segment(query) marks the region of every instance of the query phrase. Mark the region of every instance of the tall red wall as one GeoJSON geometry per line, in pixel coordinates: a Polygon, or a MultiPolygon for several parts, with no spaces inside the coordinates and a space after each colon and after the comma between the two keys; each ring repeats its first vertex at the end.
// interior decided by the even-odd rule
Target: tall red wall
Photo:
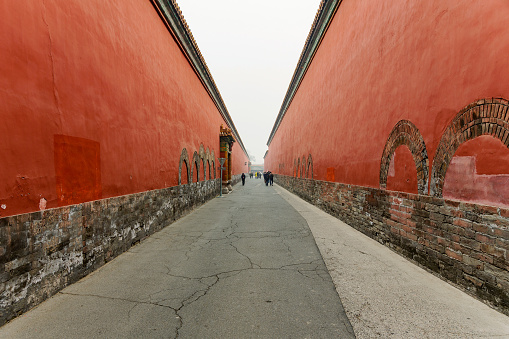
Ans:
{"type": "MultiPolygon", "coordinates": [[[[240,175],[243,173],[248,173],[248,167],[249,159],[243,151],[237,144],[238,143],[234,143],[232,154],[233,158],[233,162],[232,173],[235,175],[240,175]]],[[[218,177],[219,179],[219,174],[218,177]]]]}
{"type": "MultiPolygon", "coordinates": [[[[102,198],[128,194],[177,185],[180,154],[185,147],[191,156],[202,145],[219,156],[219,125],[226,125],[214,103],[149,0],[141,1],[21,1],[0,1],[0,46],[0,104],[0,151],[2,162],[0,169],[0,217],[102,198]]],[[[247,157],[236,143],[234,173],[240,173],[247,157]]]]}
{"type": "MultiPolygon", "coordinates": [[[[444,0],[394,1],[343,0],[287,112],[269,146],[269,154],[265,159],[266,167],[277,173],[280,164],[284,164],[282,174],[294,175],[294,160],[312,154],[314,179],[327,180],[327,168],[334,171],[334,181],[370,187],[379,187],[380,162],[385,145],[392,128],[402,119],[411,121],[423,136],[429,157],[430,171],[434,155],[444,130],[461,109],[478,99],[496,97],[509,98],[509,78],[505,70],[509,69],[509,31],[506,26],[509,15],[509,2],[502,0],[482,0],[470,1],[444,0]]],[[[396,154],[396,173],[403,172],[405,164],[415,166],[410,158],[396,154]],[[398,164],[398,157],[403,160],[398,164]]],[[[484,166],[490,167],[494,158],[507,156],[506,149],[492,158],[486,157],[484,166]]],[[[410,188],[392,186],[412,193],[413,183],[410,188]]],[[[388,190],[392,185],[389,177],[388,190]]]]}

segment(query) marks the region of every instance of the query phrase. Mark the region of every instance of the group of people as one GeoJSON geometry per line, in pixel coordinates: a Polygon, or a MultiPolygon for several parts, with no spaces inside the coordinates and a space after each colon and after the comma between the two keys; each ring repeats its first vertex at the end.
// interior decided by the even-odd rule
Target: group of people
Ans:
{"type": "MultiPolygon", "coordinates": [[[[272,172],[268,171],[267,172],[263,172],[263,174],[259,172],[252,173],[251,171],[249,174],[250,178],[251,178],[255,177],[256,179],[261,178],[262,178],[262,175],[265,183],[267,187],[270,183],[270,186],[273,186],[273,181],[274,177],[272,172]]],[[[241,178],[243,187],[245,185],[245,181],[246,177],[245,173],[242,173],[241,178]]]]}

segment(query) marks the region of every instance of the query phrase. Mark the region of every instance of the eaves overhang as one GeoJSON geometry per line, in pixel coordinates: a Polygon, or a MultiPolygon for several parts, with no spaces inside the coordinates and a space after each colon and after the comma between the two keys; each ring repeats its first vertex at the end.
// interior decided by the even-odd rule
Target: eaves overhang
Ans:
{"type": "Polygon", "coordinates": [[[314,21],[309,33],[305,44],[292,78],[274,125],[266,145],[269,146],[282,121],[309,67],[334,16],[342,0],[322,0],[314,21]]]}
{"type": "Polygon", "coordinates": [[[230,116],[218,89],[215,83],[193,36],[184,18],[176,0],[150,0],[157,11],[160,17],[178,44],[181,50],[188,60],[190,64],[210,96],[221,115],[232,131],[238,143],[247,157],[250,157],[244,146],[239,134],[230,116]]]}

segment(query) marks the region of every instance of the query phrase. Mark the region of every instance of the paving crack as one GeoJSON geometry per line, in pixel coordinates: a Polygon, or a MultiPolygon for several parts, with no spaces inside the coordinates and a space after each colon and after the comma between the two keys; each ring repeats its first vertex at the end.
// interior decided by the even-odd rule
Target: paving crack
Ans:
{"type": "Polygon", "coordinates": [[[139,302],[137,302],[129,309],[128,314],[128,319],[130,322],[131,318],[131,313],[134,309],[135,308],[139,305],[139,302]]]}
{"type": "Polygon", "coordinates": [[[251,269],[258,268],[259,270],[260,266],[261,265],[254,264],[250,257],[243,253],[239,251],[239,249],[232,243],[228,244],[231,246],[236,250],[236,252],[244,257],[248,260],[250,264],[250,267],[251,269]]]}

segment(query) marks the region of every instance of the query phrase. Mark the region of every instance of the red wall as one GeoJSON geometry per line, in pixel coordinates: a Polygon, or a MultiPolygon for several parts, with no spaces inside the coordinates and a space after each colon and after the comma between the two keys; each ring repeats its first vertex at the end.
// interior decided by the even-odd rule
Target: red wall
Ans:
{"type": "MultiPolygon", "coordinates": [[[[232,155],[233,157],[233,162],[232,173],[235,175],[239,175],[243,173],[248,173],[248,165],[249,159],[238,145],[237,143],[234,143],[232,155]]],[[[219,164],[219,162],[217,166],[218,168],[219,164]]],[[[219,173],[217,177],[219,178],[219,173]]]]}
{"type": "Polygon", "coordinates": [[[509,151],[505,145],[499,140],[490,136],[482,136],[466,142],[461,145],[456,152],[447,171],[445,179],[443,194],[445,198],[458,200],[473,201],[490,205],[505,206],[509,206],[509,151]]]}
{"type": "Polygon", "coordinates": [[[387,181],[387,190],[401,191],[418,194],[417,171],[413,157],[407,146],[403,145],[396,148],[391,160],[387,181]]]}
{"type": "MultiPolygon", "coordinates": [[[[225,123],[202,84],[155,10],[150,1],[39,1],[0,1],[0,46],[0,75],[0,101],[2,105],[0,129],[0,152],[3,164],[0,168],[0,217],[38,210],[40,206],[52,207],[177,185],[179,160],[182,149],[187,147],[190,157],[202,144],[219,155],[219,126],[225,123]]],[[[240,158],[248,159],[236,143],[234,172],[241,173],[240,158]]]]}
{"type": "MultiPolygon", "coordinates": [[[[314,179],[327,180],[327,168],[333,168],[335,181],[350,184],[379,188],[380,161],[384,147],[391,130],[399,120],[406,119],[415,124],[424,138],[429,158],[430,170],[434,154],[444,130],[461,109],[478,99],[496,97],[509,98],[509,78],[506,71],[509,67],[509,31],[506,26],[509,15],[509,2],[502,0],[485,0],[467,1],[447,0],[391,1],[343,0],[278,130],[269,146],[266,168],[278,169],[280,164],[285,164],[283,174],[292,175],[294,159],[311,154],[313,159],[314,179]]],[[[396,153],[396,173],[404,172],[405,160],[399,166],[396,153]]],[[[413,192],[403,184],[394,186],[398,189],[413,192]]],[[[487,158],[485,166],[490,167],[493,159],[487,158]]],[[[387,189],[392,185],[389,177],[387,189]]]]}

